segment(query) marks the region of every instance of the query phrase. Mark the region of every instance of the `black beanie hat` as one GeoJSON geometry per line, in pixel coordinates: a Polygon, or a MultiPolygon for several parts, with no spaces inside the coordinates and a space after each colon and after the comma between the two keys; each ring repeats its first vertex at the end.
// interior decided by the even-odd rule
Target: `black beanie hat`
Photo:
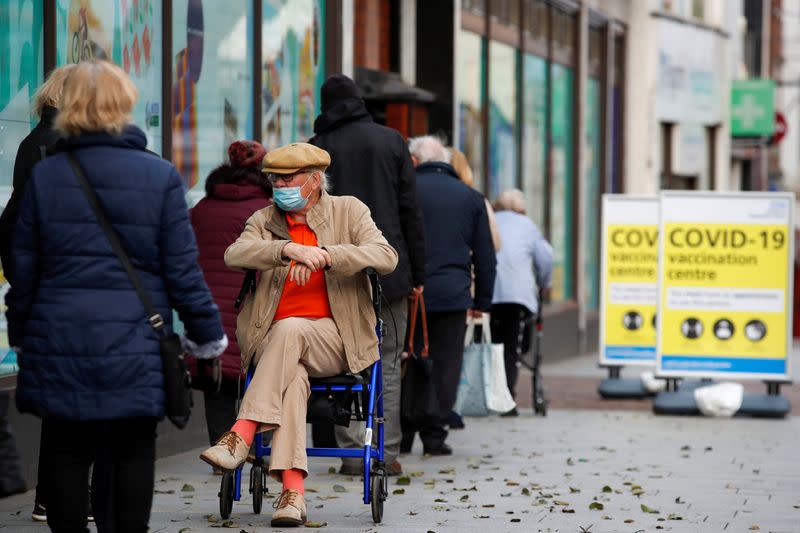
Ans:
{"type": "Polygon", "coordinates": [[[341,100],[357,98],[361,98],[361,91],[352,79],[342,74],[337,74],[329,77],[324,83],[321,88],[321,110],[325,111],[341,100]]]}

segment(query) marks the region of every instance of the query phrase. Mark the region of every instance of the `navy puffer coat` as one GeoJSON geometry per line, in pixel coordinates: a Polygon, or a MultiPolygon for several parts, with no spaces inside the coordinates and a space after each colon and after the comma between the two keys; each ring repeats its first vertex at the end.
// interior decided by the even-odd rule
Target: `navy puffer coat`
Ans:
{"type": "MultiPolygon", "coordinates": [[[[135,290],[107,240],[63,152],[37,163],[24,197],[12,244],[13,261],[18,275],[6,298],[10,345],[22,348],[16,397],[18,409],[41,417],[74,420],[101,420],[143,416],[162,417],[164,413],[162,364],[157,339],[135,290]]],[[[176,309],[185,325],[188,337],[200,345],[224,337],[219,313],[197,263],[197,248],[188,216],[182,181],[172,164],[145,151],[146,138],[140,129],[130,126],[119,136],[90,132],[68,140],[63,148],[75,153],[159,312],[171,328],[171,307],[176,309]]]]}

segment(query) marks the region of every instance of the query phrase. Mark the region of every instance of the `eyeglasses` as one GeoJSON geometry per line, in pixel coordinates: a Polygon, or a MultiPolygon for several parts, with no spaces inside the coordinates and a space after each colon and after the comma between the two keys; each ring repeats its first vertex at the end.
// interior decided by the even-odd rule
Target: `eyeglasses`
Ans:
{"type": "Polygon", "coordinates": [[[294,180],[296,176],[309,173],[311,171],[299,171],[292,174],[282,174],[268,173],[268,180],[273,184],[280,182],[287,184],[294,180]]]}

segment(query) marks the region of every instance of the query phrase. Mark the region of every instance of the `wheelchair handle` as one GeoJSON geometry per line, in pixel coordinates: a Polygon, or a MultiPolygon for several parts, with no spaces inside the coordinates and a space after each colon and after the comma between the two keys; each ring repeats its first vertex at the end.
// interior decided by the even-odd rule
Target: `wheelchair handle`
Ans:
{"type": "Polygon", "coordinates": [[[379,279],[378,271],[371,267],[367,267],[364,271],[370,282],[372,290],[372,303],[377,319],[380,319],[381,310],[382,290],[379,279]]]}

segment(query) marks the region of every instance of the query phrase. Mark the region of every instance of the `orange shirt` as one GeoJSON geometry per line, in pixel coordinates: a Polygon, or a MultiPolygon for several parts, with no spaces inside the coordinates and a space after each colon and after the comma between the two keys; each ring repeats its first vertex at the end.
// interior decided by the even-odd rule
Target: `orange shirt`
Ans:
{"type": "MultiPolygon", "coordinates": [[[[333,318],[328,299],[324,270],[318,270],[311,273],[309,281],[303,286],[298,285],[287,277],[273,321],[277,321],[284,318],[293,317],[298,317],[315,319],[322,318],[333,318]]],[[[315,234],[306,223],[293,221],[287,213],[286,218],[289,232],[292,242],[303,245],[317,246],[318,242],[315,234]]]]}

